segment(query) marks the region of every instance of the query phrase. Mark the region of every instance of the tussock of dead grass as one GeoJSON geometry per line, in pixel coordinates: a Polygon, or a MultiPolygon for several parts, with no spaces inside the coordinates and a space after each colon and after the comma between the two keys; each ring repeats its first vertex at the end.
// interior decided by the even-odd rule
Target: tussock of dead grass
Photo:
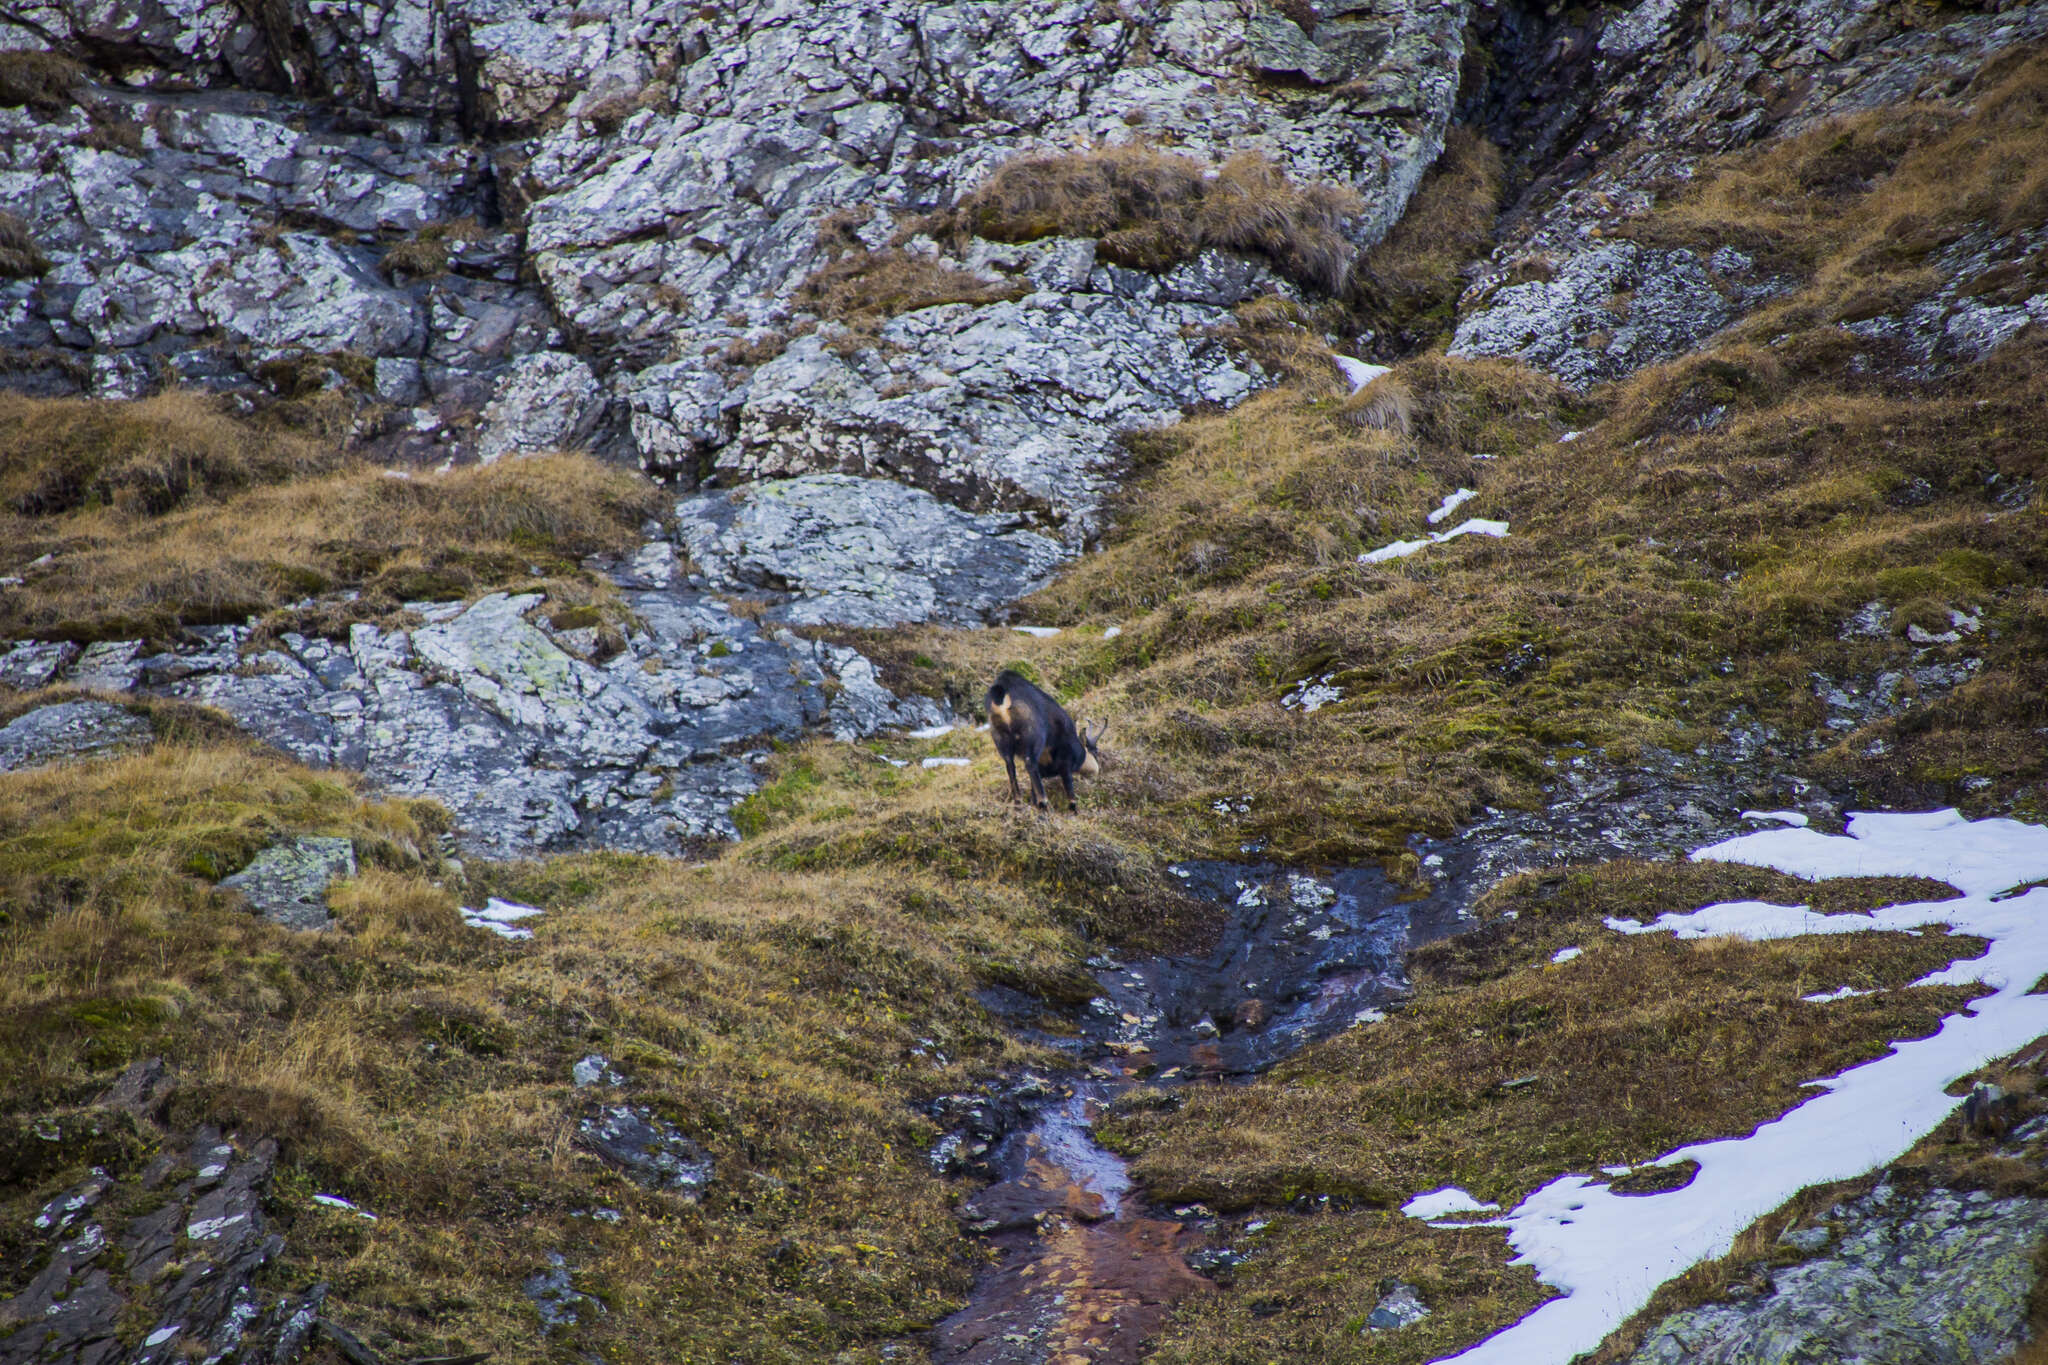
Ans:
{"type": "Polygon", "coordinates": [[[1052,235],[1094,237],[1102,258],[1137,269],[1164,270],[1212,247],[1263,255],[1291,280],[1333,295],[1343,287],[1355,253],[1345,228],[1362,210],[1355,193],[1328,184],[1295,184],[1279,167],[1258,153],[1239,153],[1214,169],[1185,154],[1136,145],[1054,155],[1029,155],[1006,163],[948,213],[926,225],[927,230],[963,232],[998,241],[1028,241],[1052,235]]]}
{"type": "Polygon", "coordinates": [[[793,294],[796,303],[826,319],[853,324],[871,323],[917,309],[954,303],[985,304],[1020,298],[1030,286],[988,279],[932,258],[894,248],[873,251],[857,248],[839,254],[801,282],[793,294]]]}
{"type": "Polygon", "coordinates": [[[0,638],[127,638],[168,633],[179,625],[237,621],[312,595],[351,586],[364,594],[350,610],[360,620],[422,597],[457,597],[503,584],[530,585],[533,567],[574,578],[583,555],[637,545],[640,522],[659,511],[659,494],[644,478],[579,455],[552,455],[405,479],[345,458],[331,447],[295,434],[248,426],[197,395],[169,394],[131,404],[0,396],[0,419],[20,442],[0,484],[8,511],[0,514],[0,568],[28,579],[0,598],[0,638]]]}
{"type": "Polygon", "coordinates": [[[0,278],[23,278],[39,276],[49,269],[51,263],[38,247],[31,227],[25,220],[10,212],[0,211],[0,278]]]}

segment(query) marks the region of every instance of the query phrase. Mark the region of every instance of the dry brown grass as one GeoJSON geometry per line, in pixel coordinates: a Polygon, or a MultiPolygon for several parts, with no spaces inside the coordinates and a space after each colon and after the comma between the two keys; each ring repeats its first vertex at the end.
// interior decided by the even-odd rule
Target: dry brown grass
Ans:
{"type": "Polygon", "coordinates": [[[408,238],[387,248],[380,261],[380,267],[388,277],[434,278],[446,274],[452,255],[451,244],[478,241],[484,232],[473,218],[464,218],[426,224],[408,238]]]}
{"type": "Polygon", "coordinates": [[[1444,152],[1423,181],[1403,215],[1384,240],[1366,253],[1354,275],[1355,308],[1373,329],[1386,333],[1385,342],[1405,350],[1418,350],[1455,324],[1455,304],[1464,283],[1457,269],[1488,250],[1503,190],[1503,165],[1500,150],[1475,132],[1455,125],[1447,131],[1444,152]]]}
{"type": "Polygon", "coordinates": [[[27,278],[41,275],[50,268],[51,263],[38,247],[29,224],[17,215],[0,210],[0,278],[27,278]]]}
{"type": "Polygon", "coordinates": [[[793,295],[796,304],[826,319],[859,325],[919,309],[953,303],[984,304],[1017,299],[1029,291],[1029,284],[990,279],[928,257],[894,248],[872,251],[856,247],[825,263],[798,285],[793,295]]]}
{"type": "Polygon", "coordinates": [[[210,399],[174,392],[131,404],[0,396],[0,430],[15,456],[0,474],[0,492],[11,515],[0,514],[0,571],[26,574],[28,582],[0,597],[0,638],[123,638],[168,632],[177,625],[242,620],[313,594],[353,586],[365,591],[355,619],[366,619],[423,596],[459,596],[505,583],[532,584],[533,569],[574,578],[582,556],[636,545],[640,522],[660,509],[657,491],[643,478],[581,456],[557,455],[403,479],[349,460],[328,443],[232,418],[210,399]]]}
{"type": "Polygon", "coordinates": [[[1214,169],[1186,155],[1143,146],[1123,146],[1057,155],[1029,155],[1004,164],[948,214],[925,226],[932,230],[970,233],[996,241],[1027,241],[1054,235],[1094,237],[1102,258],[1137,269],[1164,270],[1210,247],[1263,255],[1289,279],[1332,295],[1342,289],[1356,251],[1344,229],[1362,208],[1352,192],[1327,184],[1299,185],[1260,153],[1240,153],[1214,169]]]}
{"type": "Polygon", "coordinates": [[[256,428],[230,414],[221,400],[196,393],[175,391],[130,403],[70,399],[50,400],[0,392],[0,442],[9,454],[0,471],[0,507],[23,516],[48,516],[95,504],[145,516],[166,512],[192,497],[224,494],[257,484],[326,472],[341,463],[339,452],[289,431],[256,428]]]}
{"type": "Polygon", "coordinates": [[[0,53],[0,107],[27,106],[46,114],[58,112],[72,101],[72,92],[84,75],[78,63],[57,53],[11,50],[0,53]]]}
{"type": "MultiPolygon", "coordinates": [[[[1045,1061],[1009,1041],[974,996],[991,982],[1065,998],[1086,991],[1082,944],[1058,922],[1087,917],[1074,874],[1047,840],[1039,874],[992,881],[910,861],[806,871],[743,858],[702,866],[609,854],[459,872],[433,858],[431,807],[362,801],[351,786],[241,745],[168,744],[149,754],[0,778],[0,884],[13,915],[0,923],[0,1122],[8,1133],[83,1100],[133,1056],[163,1055],[183,1082],[171,1117],[279,1138],[285,1159],[266,1206],[288,1243],[281,1274],[335,1284],[335,1310],[394,1357],[486,1350],[525,1359],[535,1335],[521,1283],[560,1248],[605,1307],[560,1341],[616,1359],[827,1361],[921,1329],[958,1304],[979,1262],[924,1154],[937,1132],[916,1105],[993,1065],[1045,1061]],[[568,1067],[598,1050],[631,1079],[630,1101],[652,1105],[711,1151],[717,1176],[699,1205],[631,1185],[575,1144],[576,1121],[615,1096],[574,1089],[568,1067]],[[296,935],[219,904],[209,885],[271,839],[300,831],[353,835],[366,860],[361,877],[329,891],[340,928],[296,935]],[[546,907],[534,940],[517,946],[453,923],[452,907],[491,893],[546,907]],[[342,1192],[381,1216],[374,1226],[313,1205],[312,1191],[342,1192]],[[599,1207],[623,1213],[615,1225],[590,1219],[599,1207]]],[[[7,1230],[79,1173],[98,1148],[31,1171],[0,1163],[7,1230]]],[[[0,1288],[17,1288],[21,1234],[0,1232],[0,1288]]]]}

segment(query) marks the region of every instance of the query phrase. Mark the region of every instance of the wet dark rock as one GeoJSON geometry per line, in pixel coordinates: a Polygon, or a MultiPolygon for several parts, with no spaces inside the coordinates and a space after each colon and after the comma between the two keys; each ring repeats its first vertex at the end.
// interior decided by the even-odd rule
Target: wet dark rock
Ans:
{"type": "Polygon", "coordinates": [[[357,869],[353,846],[347,838],[303,836],[261,851],[245,869],[221,880],[219,886],[239,892],[260,915],[274,923],[298,930],[325,929],[333,921],[326,904],[326,890],[332,881],[354,877],[357,869]]]}
{"type": "Polygon", "coordinates": [[[643,1186],[675,1192],[695,1200],[713,1177],[713,1164],[708,1154],[682,1131],[643,1106],[609,1105],[578,1121],[578,1142],[643,1186]]]}
{"type": "Polygon", "coordinates": [[[551,1330],[578,1324],[582,1312],[602,1311],[598,1302],[574,1289],[571,1272],[562,1253],[551,1251],[547,1253],[548,1268],[533,1275],[524,1282],[523,1291],[534,1304],[543,1326],[551,1330]]]}
{"type": "MultiPolygon", "coordinates": [[[[99,1365],[115,1358],[152,1365],[199,1357],[242,1365],[293,1359],[304,1344],[325,1293],[325,1285],[295,1295],[257,1286],[263,1271],[283,1251],[283,1239],[270,1230],[261,1207],[277,1153],[268,1139],[244,1143],[205,1127],[166,1136],[156,1159],[96,1168],[46,1201],[30,1226],[45,1241],[44,1260],[28,1283],[0,1309],[0,1361],[8,1365],[99,1365]],[[139,1321],[150,1324],[138,1345],[116,1335],[139,1321]],[[149,1211],[132,1216],[122,1211],[138,1204],[149,1211]]],[[[159,1062],[133,1066],[101,1099],[125,1120],[157,1109],[169,1085],[159,1062]]]]}
{"type": "Polygon", "coordinates": [[[23,713],[0,727],[0,772],[14,771],[70,759],[89,757],[152,743],[154,736],[149,721],[114,704],[95,701],[59,702],[23,713]]]}

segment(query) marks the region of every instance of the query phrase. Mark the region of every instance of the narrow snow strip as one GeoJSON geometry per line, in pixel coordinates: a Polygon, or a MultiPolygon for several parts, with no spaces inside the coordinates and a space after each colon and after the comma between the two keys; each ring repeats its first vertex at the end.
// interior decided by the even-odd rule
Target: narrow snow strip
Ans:
{"type": "Polygon", "coordinates": [[[1560,949],[1550,959],[1552,964],[1563,964],[1573,961],[1582,955],[1584,949],[1574,946],[1560,949]]]}
{"type": "Polygon", "coordinates": [[[1047,638],[1061,634],[1061,628],[1056,627],[1040,626],[1017,625],[1009,627],[1013,632],[1028,635],[1039,638],[1047,638]]]}
{"type": "Polygon", "coordinates": [[[962,767],[969,766],[972,760],[964,757],[927,757],[921,760],[921,766],[926,769],[934,769],[942,767],[962,767]]]}
{"type": "Polygon", "coordinates": [[[1411,1218],[1432,1219],[1454,1214],[1498,1211],[1498,1203],[1481,1203],[1463,1189],[1453,1186],[1448,1186],[1438,1190],[1417,1195],[1402,1206],[1402,1212],[1411,1218]]]}
{"type": "Polygon", "coordinates": [[[1349,382],[1354,393],[1391,371],[1390,367],[1373,364],[1344,356],[1332,356],[1334,362],[1349,382]]]}
{"type": "Polygon", "coordinates": [[[1400,541],[1358,555],[1358,563],[1374,563],[1409,556],[1433,544],[1441,543],[1462,535],[1475,534],[1498,538],[1508,536],[1508,524],[1503,521],[1473,518],[1465,521],[1448,531],[1432,533],[1424,540],[1400,541]]]}
{"type": "Polygon", "coordinates": [[[1440,506],[1427,515],[1428,524],[1437,525],[1447,518],[1461,505],[1477,495],[1476,489],[1460,488],[1444,498],[1440,506]]]}
{"type": "Polygon", "coordinates": [[[1810,820],[1806,814],[1794,811],[1771,811],[1743,810],[1738,817],[1744,820],[1774,821],[1790,826],[1803,828],[1809,826],[1810,820]]]}
{"type": "Polygon", "coordinates": [[[368,1221],[377,1221],[377,1216],[361,1208],[345,1198],[328,1194],[317,1193],[312,1196],[313,1202],[329,1207],[354,1214],[368,1221]]]}
{"type": "Polygon", "coordinates": [[[1533,1265],[1540,1280],[1564,1292],[1511,1327],[1451,1358],[1463,1365],[1562,1365],[1597,1344],[1648,1301],[1658,1286],[1699,1262],[1727,1253],[1738,1233],[1805,1187],[1857,1177],[1896,1159],[1950,1114],[1960,1101],[1944,1091],[1954,1080],[2048,1032],[2048,995],[2027,994],[2048,969],[2048,886],[1997,899],[1998,893],[2048,877],[2048,828],[1998,818],[1972,822],[1950,810],[1919,814],[1858,814],[1841,837],[1785,828],[1743,836],[1697,851],[1693,858],[1770,867],[1805,878],[1917,874],[1945,881],[1964,893],[1959,899],[1887,907],[1868,915],[1813,916],[1809,909],[1748,903],[1659,919],[1697,923],[1753,920],[1763,937],[1776,937],[1803,915],[1834,933],[1849,920],[1866,931],[1938,923],[1990,941],[1984,954],[1931,974],[1915,984],[1986,985],[1994,991],[1946,1019],[1932,1037],[1896,1042],[1887,1056],[1813,1083],[1823,1092],[1749,1135],[1678,1148],[1651,1165],[1697,1162],[1700,1170],[1686,1187],[1654,1195],[1619,1196],[1592,1176],[1566,1175],[1537,1190],[1502,1219],[1519,1264],[1533,1265]]]}
{"type": "Polygon", "coordinates": [[[907,732],[907,737],[913,739],[929,739],[941,737],[952,732],[955,727],[954,723],[948,722],[919,728],[907,732]]]}
{"type": "Polygon", "coordinates": [[[1875,991],[1843,986],[1833,991],[1806,995],[1801,997],[1802,1002],[1815,1003],[1828,1003],[1840,1000],[1876,994],[1875,991]]]}

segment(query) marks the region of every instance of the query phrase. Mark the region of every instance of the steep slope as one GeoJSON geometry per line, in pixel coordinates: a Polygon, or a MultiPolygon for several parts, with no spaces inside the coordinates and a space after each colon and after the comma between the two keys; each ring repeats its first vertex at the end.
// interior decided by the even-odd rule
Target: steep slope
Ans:
{"type": "MultiPolygon", "coordinates": [[[[1667,1152],[1744,1134],[2010,983],[1967,976],[1992,931],[1945,932],[1939,906],[2040,889],[1885,873],[1819,880],[1683,854],[1782,816],[1827,839],[1875,807],[2048,824],[2048,523],[2042,515],[2048,11],[1645,4],[1631,11],[1320,5],[412,6],[17,6],[0,19],[34,57],[0,57],[21,273],[0,288],[11,338],[2,542],[0,805],[0,1359],[1170,1360],[1434,1360],[1471,1347],[1556,1295],[1499,1227],[1433,1228],[1401,1206],[1448,1185],[1512,1211],[1574,1176],[1626,1197],[1684,1185],[1667,1152]],[[1111,764],[1071,817],[1004,808],[1000,762],[960,716],[1010,666],[1110,726],[1111,764]],[[1930,902],[1918,932],[1689,940],[1613,927],[1730,901],[1843,913],[1930,902]],[[708,487],[671,493],[584,456],[509,457],[571,444],[708,487]],[[221,390],[98,405],[164,380],[221,390]]],[[[2038,1043],[1970,1074],[1988,1087],[1885,1168],[1805,1191],[1663,1286],[1598,1359],[1744,1359],[1763,1348],[1989,1361],[2028,1348],[2048,1200],[2038,1043]]]]}

